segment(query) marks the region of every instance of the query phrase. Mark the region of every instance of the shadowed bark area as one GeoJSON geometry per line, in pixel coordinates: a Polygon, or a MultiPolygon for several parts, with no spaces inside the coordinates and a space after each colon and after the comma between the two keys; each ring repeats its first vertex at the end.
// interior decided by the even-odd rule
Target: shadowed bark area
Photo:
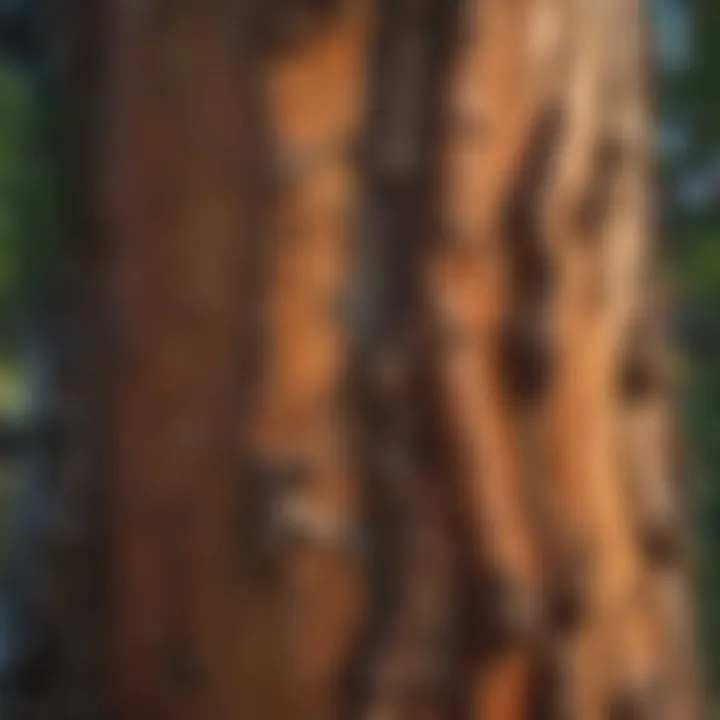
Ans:
{"type": "MultiPolygon", "coordinates": [[[[107,111],[105,176],[108,320],[114,332],[107,372],[110,389],[106,450],[110,579],[108,596],[109,686],[110,711],[123,718],[224,717],[241,689],[253,697],[243,681],[235,640],[244,620],[244,597],[233,590],[233,508],[237,482],[238,371],[244,349],[238,327],[248,270],[243,266],[254,234],[250,217],[253,117],[246,32],[225,3],[180,3],[145,7],[114,3],[107,45],[110,93],[107,111]]],[[[264,643],[244,647],[250,655],[264,643]]]]}
{"type": "Polygon", "coordinates": [[[458,682],[455,676],[456,587],[447,489],[443,485],[443,470],[434,440],[435,419],[428,392],[429,365],[425,350],[431,340],[426,323],[422,272],[432,214],[432,151],[437,141],[437,101],[447,49],[446,34],[455,6],[423,0],[392,0],[379,7],[373,47],[364,164],[364,199],[356,247],[352,293],[356,348],[351,381],[357,432],[356,456],[367,497],[369,527],[375,552],[370,563],[371,609],[357,669],[356,714],[368,720],[447,717],[457,703],[458,682]]]}

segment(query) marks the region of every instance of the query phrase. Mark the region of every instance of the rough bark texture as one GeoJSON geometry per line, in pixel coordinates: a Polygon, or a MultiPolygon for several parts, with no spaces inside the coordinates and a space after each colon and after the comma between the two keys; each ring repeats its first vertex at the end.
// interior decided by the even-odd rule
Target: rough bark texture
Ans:
{"type": "MultiPolygon", "coordinates": [[[[106,328],[92,367],[103,367],[102,381],[91,380],[75,355],[72,374],[99,410],[81,413],[88,428],[74,439],[100,457],[84,475],[67,458],[46,471],[55,479],[49,502],[80,517],[70,569],[52,553],[68,545],[51,522],[37,564],[66,580],[41,584],[53,608],[31,603],[56,651],[52,682],[29,688],[33,706],[17,705],[18,718],[326,720],[696,718],[683,506],[678,488],[660,273],[654,256],[649,78],[644,10],[640,0],[191,0],[131,2],[105,0],[106,20],[85,29],[102,37],[102,93],[96,100],[93,174],[100,190],[79,269],[98,281],[81,286],[68,305],[97,308],[106,328]],[[100,553],[83,556],[92,538],[100,553]]],[[[83,313],[76,323],[98,328],[97,313],[83,313]]]]}

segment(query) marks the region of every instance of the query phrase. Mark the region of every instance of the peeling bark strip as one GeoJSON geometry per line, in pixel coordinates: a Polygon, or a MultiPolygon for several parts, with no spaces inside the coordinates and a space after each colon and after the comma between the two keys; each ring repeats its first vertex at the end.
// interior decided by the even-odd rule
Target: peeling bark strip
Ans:
{"type": "Polygon", "coordinates": [[[551,472],[548,492],[555,505],[558,536],[554,539],[560,571],[580,553],[582,584],[577,590],[583,597],[576,600],[586,613],[564,645],[576,668],[572,698],[568,701],[570,716],[594,717],[639,712],[645,718],[654,669],[648,629],[641,603],[642,563],[629,516],[615,433],[620,417],[615,391],[619,333],[628,316],[627,294],[617,283],[636,282],[635,256],[642,238],[633,232],[627,203],[641,215],[645,213],[640,197],[620,197],[630,189],[624,151],[624,137],[617,137],[634,121],[631,131],[637,128],[637,112],[630,104],[641,95],[619,94],[617,84],[635,77],[638,71],[626,65],[620,78],[612,64],[629,49],[619,47],[618,21],[625,29],[634,22],[630,8],[620,11],[611,2],[602,6],[580,1],[572,4],[573,68],[564,94],[567,133],[559,154],[556,174],[549,191],[547,217],[560,280],[555,299],[558,352],[557,382],[547,407],[546,425],[551,472]],[[579,437],[569,442],[574,429],[581,429],[579,437]]]}
{"type": "Polygon", "coordinates": [[[365,81],[373,3],[366,0],[268,4],[260,10],[261,89],[270,142],[269,165],[272,198],[268,207],[269,271],[263,304],[264,321],[261,375],[249,457],[255,485],[265,504],[253,510],[262,536],[249,541],[267,543],[258,560],[270,584],[257,618],[273,630],[267,637],[264,705],[258,705],[252,717],[309,720],[343,717],[345,671],[362,620],[364,543],[359,486],[349,459],[348,410],[345,390],[350,336],[337,312],[347,285],[358,199],[357,148],[364,115],[365,81]]]}
{"type": "Polygon", "coordinates": [[[555,501],[559,534],[554,541],[560,559],[582,547],[586,556],[583,621],[564,646],[577,667],[574,694],[568,711],[571,717],[660,717],[667,708],[657,692],[662,684],[655,621],[650,610],[656,590],[648,585],[644,542],[637,532],[637,522],[666,526],[670,509],[663,476],[641,478],[636,470],[643,461],[642,435],[654,434],[652,416],[639,417],[636,400],[651,390],[657,375],[634,349],[638,313],[644,315],[642,291],[652,270],[648,262],[648,91],[642,55],[645,42],[640,2],[596,4],[577,2],[572,28],[578,41],[575,71],[567,90],[567,140],[559,156],[557,177],[550,185],[547,215],[561,279],[555,300],[559,366],[555,392],[548,405],[547,425],[552,471],[548,494],[555,501]],[[568,442],[573,427],[581,430],[579,436],[568,442]]]}
{"type": "MultiPolygon", "coordinates": [[[[464,32],[459,38],[445,87],[443,144],[440,161],[439,235],[431,251],[429,282],[438,334],[454,340],[436,343],[442,414],[446,417],[450,451],[469,528],[470,615],[464,621],[475,627],[469,663],[474,667],[471,694],[472,717],[526,718],[535,645],[539,636],[541,613],[539,578],[520,462],[522,413],[516,405],[519,393],[528,396],[528,372],[535,373],[539,362],[531,334],[538,330],[536,318],[521,316],[540,307],[541,298],[531,298],[535,308],[514,308],[513,268],[516,249],[542,254],[532,238],[514,238],[506,221],[506,207],[522,173],[533,172],[530,165],[532,125],[539,111],[531,70],[533,61],[528,41],[531,2],[492,2],[462,3],[460,18],[464,32]],[[514,377],[507,377],[508,365],[515,367],[514,377]],[[482,131],[465,132],[468,126],[482,131]]],[[[519,221],[531,221],[531,207],[510,208],[519,221]]]]}

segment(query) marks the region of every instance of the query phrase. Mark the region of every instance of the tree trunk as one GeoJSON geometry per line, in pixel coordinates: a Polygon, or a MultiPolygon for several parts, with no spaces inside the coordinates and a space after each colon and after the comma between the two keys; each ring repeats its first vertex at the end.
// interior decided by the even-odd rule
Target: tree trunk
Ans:
{"type": "MultiPolygon", "coordinates": [[[[653,224],[650,93],[646,25],[641,0],[272,0],[105,1],[103,21],[78,34],[80,45],[102,36],[100,91],[86,113],[95,153],[78,159],[96,184],[84,207],[89,244],[79,249],[82,289],[69,300],[84,328],[104,328],[92,357],[101,379],[79,383],[94,402],[81,442],[100,459],[80,484],[58,480],[49,501],[84,517],[82,542],[99,548],[68,575],[75,594],[44,585],[64,610],[42,611],[66,673],[57,670],[52,699],[20,717],[80,717],[81,683],[95,700],[90,717],[132,719],[366,720],[697,718],[683,510],[679,495],[660,275],[652,246],[653,224]]],[[[67,331],[74,358],[85,352],[75,329],[67,331]]],[[[57,571],[51,551],[36,561],[57,571]]]]}

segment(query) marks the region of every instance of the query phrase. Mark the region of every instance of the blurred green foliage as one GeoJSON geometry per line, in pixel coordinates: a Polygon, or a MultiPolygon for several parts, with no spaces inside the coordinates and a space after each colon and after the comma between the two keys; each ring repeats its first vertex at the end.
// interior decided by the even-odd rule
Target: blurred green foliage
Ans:
{"type": "Polygon", "coordinates": [[[690,306],[703,310],[720,308],[720,228],[709,223],[708,227],[683,233],[679,238],[685,245],[677,255],[677,261],[674,265],[675,274],[680,280],[683,302],[690,306]]]}
{"type": "Polygon", "coordinates": [[[16,314],[26,285],[29,259],[28,247],[31,242],[27,218],[30,203],[32,179],[32,125],[33,105],[30,89],[23,75],[12,69],[0,67],[0,321],[5,328],[16,314]]]}
{"type": "Polygon", "coordinates": [[[681,384],[682,414],[688,463],[686,479],[692,490],[695,546],[699,642],[704,651],[708,690],[715,703],[712,717],[720,717],[720,203],[720,24],[720,4],[715,0],[696,0],[692,3],[673,1],[688,14],[691,24],[690,55],[685,66],[662,75],[660,106],[662,116],[680,124],[684,141],[682,151],[664,163],[665,180],[670,201],[664,220],[667,256],[678,293],[676,313],[699,320],[700,335],[706,334],[709,341],[684,349],[681,384]],[[683,191],[690,186],[695,192],[695,202],[682,203],[683,191]]]}

